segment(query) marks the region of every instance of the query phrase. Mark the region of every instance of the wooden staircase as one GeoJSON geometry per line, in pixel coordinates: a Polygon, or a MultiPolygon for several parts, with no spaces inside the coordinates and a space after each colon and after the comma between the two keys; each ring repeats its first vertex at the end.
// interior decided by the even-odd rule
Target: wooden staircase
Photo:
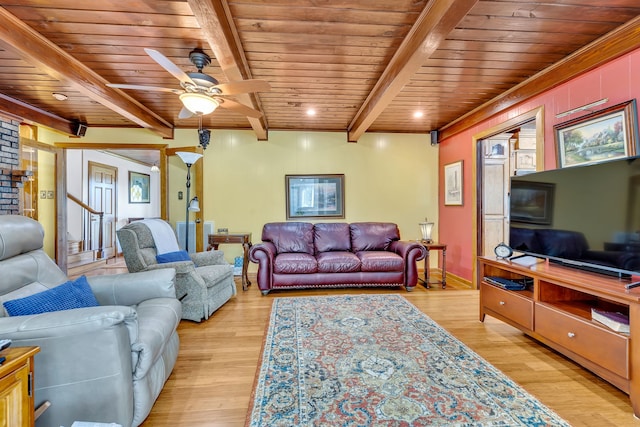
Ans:
{"type": "Polygon", "coordinates": [[[71,277],[76,277],[94,269],[103,268],[106,264],[106,259],[97,259],[97,251],[87,250],[83,250],[83,241],[68,240],[68,245],[67,270],[67,275],[71,277]]]}

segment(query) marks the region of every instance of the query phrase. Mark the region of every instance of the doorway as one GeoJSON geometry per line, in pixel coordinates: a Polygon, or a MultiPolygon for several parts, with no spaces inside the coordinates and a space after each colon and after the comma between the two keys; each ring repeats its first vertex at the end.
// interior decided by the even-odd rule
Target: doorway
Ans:
{"type": "Polygon", "coordinates": [[[89,227],[87,235],[89,235],[88,248],[96,253],[98,259],[109,259],[116,256],[116,237],[115,233],[116,227],[115,214],[117,211],[116,196],[118,177],[117,172],[117,168],[110,166],[90,161],[88,163],[88,182],[89,206],[102,214],[98,215],[90,215],[90,219],[86,223],[89,227]]]}
{"type": "MultiPolygon", "coordinates": [[[[474,164],[476,181],[474,227],[477,231],[474,237],[474,257],[493,254],[494,247],[501,242],[508,243],[509,218],[509,186],[510,176],[527,173],[544,169],[544,106],[537,108],[473,136],[474,157],[476,161],[474,164]]],[[[474,263],[474,278],[476,276],[474,263]]]]}

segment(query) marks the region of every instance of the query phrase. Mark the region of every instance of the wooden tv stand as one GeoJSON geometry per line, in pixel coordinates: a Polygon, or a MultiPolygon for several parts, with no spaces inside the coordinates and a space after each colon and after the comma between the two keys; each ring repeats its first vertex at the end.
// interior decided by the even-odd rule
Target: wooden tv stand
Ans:
{"type": "Polygon", "coordinates": [[[513,326],[583,366],[628,394],[636,417],[640,417],[640,344],[640,304],[640,288],[626,290],[625,285],[628,281],[544,262],[528,267],[519,265],[514,261],[497,260],[493,257],[478,257],[477,281],[480,285],[480,322],[488,314],[513,326]],[[630,335],[618,333],[603,325],[591,320],[591,307],[630,314],[630,335]],[[533,278],[533,287],[522,291],[509,291],[490,284],[482,279],[488,276],[496,276],[510,278],[533,278]]]}

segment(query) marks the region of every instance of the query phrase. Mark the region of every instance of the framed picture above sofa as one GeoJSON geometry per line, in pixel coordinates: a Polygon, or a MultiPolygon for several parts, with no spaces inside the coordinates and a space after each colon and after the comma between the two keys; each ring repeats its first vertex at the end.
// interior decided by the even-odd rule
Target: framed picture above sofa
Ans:
{"type": "Polygon", "coordinates": [[[285,175],[286,205],[286,219],[315,218],[345,218],[344,199],[344,174],[318,174],[316,175],[285,175]]]}

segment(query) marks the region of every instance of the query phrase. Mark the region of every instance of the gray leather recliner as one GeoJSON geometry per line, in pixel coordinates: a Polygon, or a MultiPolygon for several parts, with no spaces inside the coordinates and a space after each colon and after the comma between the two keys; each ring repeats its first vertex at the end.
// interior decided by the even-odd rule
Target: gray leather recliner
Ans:
{"type": "Polygon", "coordinates": [[[198,322],[208,319],[214,311],[218,309],[238,292],[233,277],[233,266],[226,262],[222,251],[214,250],[189,254],[191,261],[178,261],[160,264],[156,260],[157,250],[155,241],[151,231],[143,221],[135,221],[117,230],[117,234],[126,264],[129,272],[147,271],[162,268],[171,267],[176,270],[176,295],[182,303],[182,318],[198,322]]]}
{"type": "MultiPolygon", "coordinates": [[[[34,395],[36,408],[47,400],[52,404],[36,421],[36,426],[70,426],[74,421],[113,422],[126,426],[137,426],[144,421],[173,369],[178,354],[179,340],[176,329],[181,318],[181,305],[176,298],[174,285],[175,271],[171,268],[143,273],[88,277],[88,282],[100,306],[74,309],[33,315],[9,317],[0,304],[0,338],[10,338],[13,346],[40,346],[40,351],[34,358],[34,395]]],[[[44,291],[66,282],[67,277],[43,250],[43,227],[36,221],[19,215],[0,215],[0,303],[44,291]]]]}

